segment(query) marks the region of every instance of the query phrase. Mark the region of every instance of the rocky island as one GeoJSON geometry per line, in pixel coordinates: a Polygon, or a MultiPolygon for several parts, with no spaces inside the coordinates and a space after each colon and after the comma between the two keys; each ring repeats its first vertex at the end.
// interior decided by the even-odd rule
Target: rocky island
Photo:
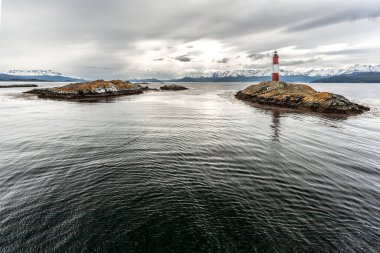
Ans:
{"type": "Polygon", "coordinates": [[[145,87],[138,84],[134,84],[130,82],[126,82],[119,80],[106,81],[102,80],[97,80],[97,81],[78,83],[74,83],[59,87],[50,88],[44,89],[33,89],[24,93],[34,94],[41,98],[64,99],[76,99],[97,98],[101,98],[114,96],[129,95],[140,94],[149,89],[148,87],[145,87]]]}
{"type": "Polygon", "coordinates": [[[238,92],[235,97],[241,100],[248,101],[260,104],[278,106],[282,107],[299,109],[323,113],[352,114],[359,114],[370,110],[370,108],[352,102],[340,95],[326,92],[318,92],[309,86],[302,84],[289,84],[285,82],[277,81],[268,82],[262,82],[256,85],[252,85],[243,90],[238,92]]]}
{"type": "Polygon", "coordinates": [[[165,85],[159,88],[162,90],[177,91],[181,90],[185,90],[189,89],[183,86],[174,84],[169,84],[171,85],[165,85]]]}

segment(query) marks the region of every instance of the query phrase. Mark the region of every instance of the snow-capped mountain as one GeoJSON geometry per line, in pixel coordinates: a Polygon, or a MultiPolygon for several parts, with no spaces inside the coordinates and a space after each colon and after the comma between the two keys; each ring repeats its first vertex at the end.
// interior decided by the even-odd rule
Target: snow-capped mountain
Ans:
{"type": "MultiPolygon", "coordinates": [[[[280,68],[280,76],[297,76],[320,77],[328,77],[338,75],[345,75],[354,73],[371,72],[380,72],[380,65],[361,65],[357,64],[355,65],[338,68],[313,68],[296,71],[288,70],[290,69],[280,68]]],[[[189,76],[191,78],[216,78],[239,77],[256,77],[271,76],[272,72],[271,68],[266,68],[264,69],[241,70],[225,71],[220,71],[210,72],[202,74],[196,73],[189,76]]]]}
{"type": "Polygon", "coordinates": [[[83,79],[77,77],[65,76],[58,72],[55,72],[51,70],[8,70],[6,71],[0,71],[0,81],[36,81],[59,82],[76,82],[83,81],[83,79]]]}
{"type": "MultiPolygon", "coordinates": [[[[204,74],[203,77],[214,77],[218,78],[233,77],[243,77],[264,76],[268,76],[272,74],[272,72],[270,68],[266,69],[259,69],[243,70],[223,71],[219,71],[211,73],[207,73],[205,76],[204,74]]],[[[298,75],[297,73],[292,71],[281,69],[280,71],[282,75],[298,75]]],[[[199,74],[195,76],[201,77],[202,75],[199,74]]]]}
{"type": "Polygon", "coordinates": [[[0,73],[9,74],[9,75],[26,76],[62,76],[62,74],[58,72],[55,72],[51,70],[9,70],[7,71],[0,71],[0,73]]]}
{"type": "Polygon", "coordinates": [[[340,75],[347,75],[355,73],[365,73],[376,72],[380,72],[380,65],[363,65],[355,64],[357,65],[346,66],[348,67],[336,68],[326,68],[308,69],[307,71],[303,72],[304,75],[313,76],[319,76],[326,77],[340,75]]]}

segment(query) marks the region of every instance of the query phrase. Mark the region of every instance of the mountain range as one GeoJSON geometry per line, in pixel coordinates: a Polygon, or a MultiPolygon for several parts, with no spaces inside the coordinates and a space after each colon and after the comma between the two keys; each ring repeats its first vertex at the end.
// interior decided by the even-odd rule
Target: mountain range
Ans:
{"type": "MultiPolygon", "coordinates": [[[[357,64],[339,68],[311,68],[300,71],[294,71],[283,68],[280,71],[281,80],[288,82],[380,82],[380,65],[361,65],[357,64]]],[[[141,79],[132,79],[131,82],[259,82],[271,79],[271,68],[263,69],[238,70],[228,71],[219,71],[203,73],[193,73],[183,77],[167,80],[160,80],[155,78],[141,79]]],[[[61,73],[50,70],[9,70],[7,71],[0,71],[0,81],[7,81],[62,82],[81,82],[86,80],[81,78],[62,75],[61,73]]]]}
{"type": "Polygon", "coordinates": [[[355,72],[355,73],[333,76],[315,80],[311,81],[314,83],[380,83],[380,72],[355,72]]]}
{"type": "MultiPolygon", "coordinates": [[[[375,73],[380,73],[380,65],[361,65],[358,64],[340,68],[312,68],[301,71],[293,71],[284,69],[280,69],[280,76],[283,81],[292,82],[314,82],[318,80],[324,80],[332,77],[345,76],[345,80],[349,79],[352,75],[360,73],[363,78],[368,75],[372,76],[371,80],[380,82],[380,78],[375,78],[375,73]]],[[[169,80],[167,81],[186,82],[244,82],[261,81],[270,79],[272,73],[270,67],[265,69],[249,70],[219,71],[201,74],[194,74],[181,78],[169,80]]],[[[339,79],[330,79],[333,80],[341,80],[339,79]]]]}
{"type": "Polygon", "coordinates": [[[65,76],[58,72],[55,72],[51,70],[9,70],[7,71],[0,71],[0,81],[11,81],[44,82],[79,82],[84,81],[84,79],[76,77],[65,76]]]}

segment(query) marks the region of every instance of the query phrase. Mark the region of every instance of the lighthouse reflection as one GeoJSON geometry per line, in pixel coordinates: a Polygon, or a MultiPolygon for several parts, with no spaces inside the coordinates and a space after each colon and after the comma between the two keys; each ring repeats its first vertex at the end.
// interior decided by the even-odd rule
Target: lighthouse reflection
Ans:
{"type": "Polygon", "coordinates": [[[272,123],[271,127],[273,130],[272,136],[272,140],[275,142],[280,142],[280,121],[281,115],[280,111],[276,110],[273,110],[272,113],[272,123]]]}
{"type": "MultiPolygon", "coordinates": [[[[273,143],[274,142],[280,142],[281,132],[281,118],[290,113],[301,113],[299,112],[298,112],[283,110],[270,109],[266,112],[270,111],[269,112],[271,116],[271,121],[272,121],[270,126],[272,130],[272,135],[271,135],[273,143]]],[[[325,114],[305,113],[304,111],[304,117],[311,116],[316,117],[318,120],[319,124],[322,124],[326,126],[331,127],[337,128],[340,122],[346,120],[351,116],[349,115],[340,115],[332,114],[334,115],[325,114]]]]}

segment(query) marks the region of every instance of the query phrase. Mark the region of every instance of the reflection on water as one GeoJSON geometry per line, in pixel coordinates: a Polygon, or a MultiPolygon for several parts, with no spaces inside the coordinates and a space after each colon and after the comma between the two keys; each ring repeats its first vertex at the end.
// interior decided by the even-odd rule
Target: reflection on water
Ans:
{"type": "MultiPolygon", "coordinates": [[[[380,174],[379,170],[380,150],[380,89],[375,84],[339,84],[331,85],[313,84],[316,89],[337,92],[357,101],[369,104],[373,109],[370,113],[353,117],[339,118],[279,109],[260,108],[234,99],[233,94],[248,84],[236,83],[185,84],[190,90],[178,92],[149,92],[143,95],[124,97],[93,103],[41,100],[14,96],[25,89],[0,90],[0,252],[270,252],[380,252],[380,174]]],[[[57,84],[42,83],[47,87],[57,84]]]]}
{"type": "Polygon", "coordinates": [[[281,116],[279,111],[275,109],[273,109],[272,116],[272,122],[273,124],[271,126],[273,130],[273,134],[272,136],[274,141],[278,142],[279,141],[280,133],[280,118],[281,116]]]}

